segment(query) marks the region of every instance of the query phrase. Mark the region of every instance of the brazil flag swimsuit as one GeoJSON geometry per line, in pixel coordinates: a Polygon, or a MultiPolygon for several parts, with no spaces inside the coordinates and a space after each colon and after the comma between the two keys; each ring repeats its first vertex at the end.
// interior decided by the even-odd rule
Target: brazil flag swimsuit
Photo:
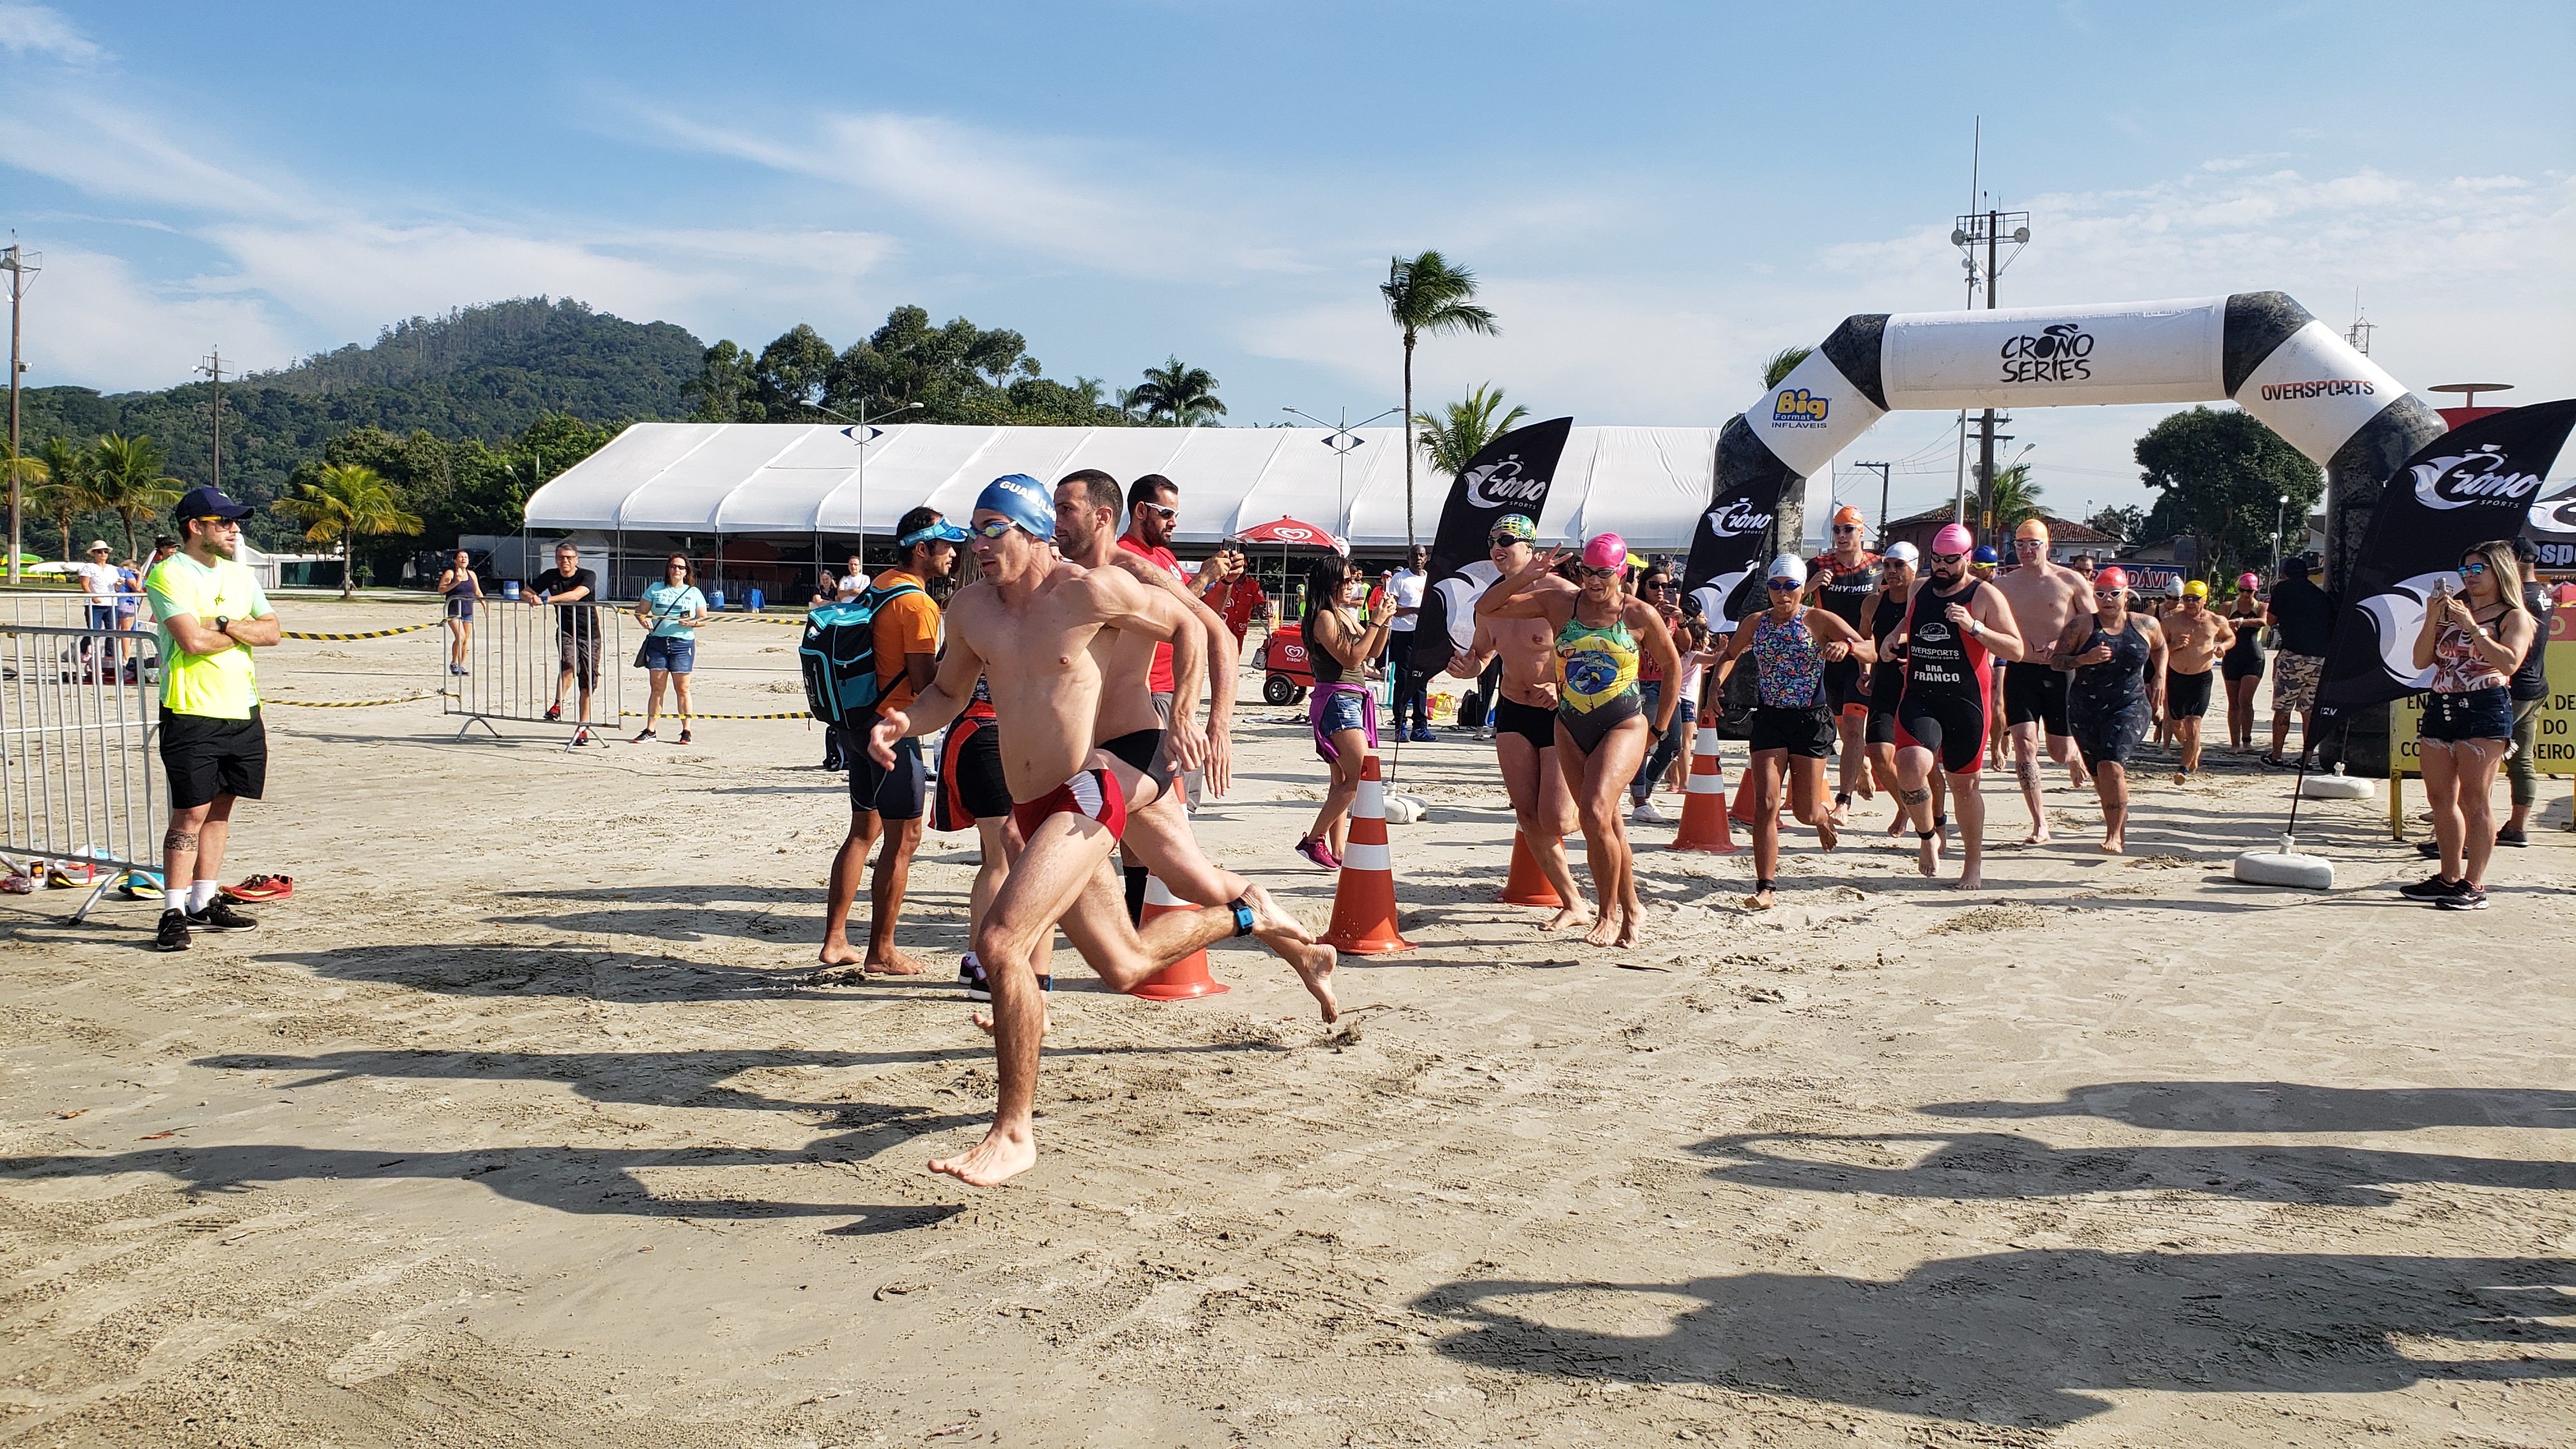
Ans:
{"type": "Polygon", "coordinates": [[[1575,745],[1587,754],[1597,749],[1610,730],[1643,712],[1637,681],[1640,648],[1622,619],[1605,626],[1586,625],[1575,616],[1557,631],[1555,646],[1561,680],[1559,718],[1575,745]]]}

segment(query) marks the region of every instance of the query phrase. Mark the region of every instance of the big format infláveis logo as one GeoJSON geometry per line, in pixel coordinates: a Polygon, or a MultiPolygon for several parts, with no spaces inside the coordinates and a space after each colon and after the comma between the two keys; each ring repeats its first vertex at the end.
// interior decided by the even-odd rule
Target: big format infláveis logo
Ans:
{"type": "Polygon", "coordinates": [[[2262,385],[2259,390],[2261,401],[2272,402],[2314,399],[2324,397],[2372,397],[2376,395],[2375,382],[2365,379],[2321,379],[2307,381],[2262,385]]]}
{"type": "Polygon", "coordinates": [[[2448,510],[2483,503],[2522,507],[2521,501],[2539,490],[2543,480],[2538,475],[2514,471],[2498,445],[2490,444],[2468,455],[2434,458],[2411,467],[2417,499],[2429,508],[2448,510]]]}
{"type": "Polygon", "coordinates": [[[1829,397],[1802,389],[1782,389],[1775,397],[1772,419],[1775,424],[1796,428],[1819,428],[1824,426],[1830,409],[1829,397]]]}
{"type": "Polygon", "coordinates": [[[1745,499],[1737,498],[1711,509],[1706,516],[1706,524],[1712,537],[1721,539],[1746,536],[1759,533],[1771,524],[1772,513],[1755,510],[1745,499]]]}
{"type": "Polygon", "coordinates": [[[2094,351],[2095,337],[2073,323],[2047,325],[2037,335],[2023,334],[2006,341],[1998,351],[2002,365],[2000,381],[2010,383],[2042,382],[2047,383],[2090,380],[2089,359],[2094,351]]]}
{"type": "Polygon", "coordinates": [[[1517,504],[1536,504],[1542,501],[1548,486],[1548,479],[1522,475],[1518,454],[1512,454],[1492,464],[1472,470],[1466,475],[1466,498],[1480,508],[1497,509],[1517,504]]]}

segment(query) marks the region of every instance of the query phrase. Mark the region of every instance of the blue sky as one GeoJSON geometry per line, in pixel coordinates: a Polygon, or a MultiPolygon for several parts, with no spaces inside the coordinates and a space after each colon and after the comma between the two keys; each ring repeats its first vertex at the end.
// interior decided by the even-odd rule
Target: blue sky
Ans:
{"type": "MultiPolygon", "coordinates": [[[[1373,292],[1390,254],[1436,246],[1478,270],[1505,334],[1427,343],[1416,373],[1426,403],[1490,379],[1539,412],[1595,423],[1712,424],[1752,401],[1761,356],[1818,340],[1846,313],[1962,305],[1951,217],[1969,205],[1970,117],[1984,114],[1986,189],[2033,216],[2034,242],[2002,279],[2008,306],[2286,289],[2340,327],[2360,290],[2380,361],[2405,382],[2514,381],[2521,402],[2575,392],[2576,107],[2565,81],[2576,8],[2562,5],[1653,5],[1649,4],[765,6],[34,6],[0,3],[0,76],[12,93],[0,216],[47,265],[28,303],[29,381],[123,389],[176,383],[212,344],[256,367],[373,335],[391,319],[514,295],[551,294],[756,345],[801,320],[846,346],[902,302],[1023,331],[1051,374],[1128,382],[1170,352],[1216,373],[1237,424],[1393,403],[1399,353],[1373,292]]],[[[2166,408],[2027,411],[2014,425],[2055,508],[2141,499],[2128,444],[2166,408]]],[[[1848,455],[1899,459],[1898,509],[1948,497],[1950,419],[1897,415],[1848,455]]]]}

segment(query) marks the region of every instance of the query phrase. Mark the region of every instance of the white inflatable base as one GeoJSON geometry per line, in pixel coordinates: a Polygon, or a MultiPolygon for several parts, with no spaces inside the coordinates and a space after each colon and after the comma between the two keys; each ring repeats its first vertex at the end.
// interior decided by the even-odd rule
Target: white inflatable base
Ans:
{"type": "Polygon", "coordinates": [[[2301,791],[2305,798],[2324,800],[2363,800],[2375,798],[2377,781],[2368,778],[2339,775],[2313,775],[2307,778],[2301,791]]]}
{"type": "Polygon", "coordinates": [[[1421,822],[1427,814],[1427,803],[1418,797],[1390,794],[1385,797],[1385,816],[1390,824],[1409,824],[1421,822]]]}
{"type": "Polygon", "coordinates": [[[2240,854],[2235,860],[2234,877],[2241,883],[2311,889],[2330,889],[2335,881],[2332,863],[2323,857],[2275,850],[2259,850],[2240,854]]]}

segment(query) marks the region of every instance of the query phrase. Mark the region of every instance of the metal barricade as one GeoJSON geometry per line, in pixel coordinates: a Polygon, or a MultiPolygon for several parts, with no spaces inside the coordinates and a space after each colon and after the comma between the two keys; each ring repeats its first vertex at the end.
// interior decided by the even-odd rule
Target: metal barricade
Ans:
{"type": "MultiPolygon", "coordinates": [[[[497,721],[574,726],[584,723],[604,741],[619,730],[630,650],[627,607],[613,602],[558,604],[509,599],[495,595],[479,600],[466,653],[465,674],[448,676],[441,714],[461,717],[460,739],[478,723],[498,738],[497,721]],[[581,708],[583,674],[590,682],[588,709],[581,708]],[[561,715],[550,717],[549,708],[558,705],[561,715]]],[[[443,628],[433,634],[443,662],[450,659],[452,632],[443,628]]],[[[565,748],[580,742],[578,727],[565,748]]]]}
{"type": "Polygon", "coordinates": [[[50,868],[94,889],[70,919],[81,922],[108,888],[133,870],[158,871],[164,818],[157,761],[157,662],[142,653],[152,636],[115,631],[12,623],[0,629],[0,850],[14,867],[41,878],[50,868]]]}

